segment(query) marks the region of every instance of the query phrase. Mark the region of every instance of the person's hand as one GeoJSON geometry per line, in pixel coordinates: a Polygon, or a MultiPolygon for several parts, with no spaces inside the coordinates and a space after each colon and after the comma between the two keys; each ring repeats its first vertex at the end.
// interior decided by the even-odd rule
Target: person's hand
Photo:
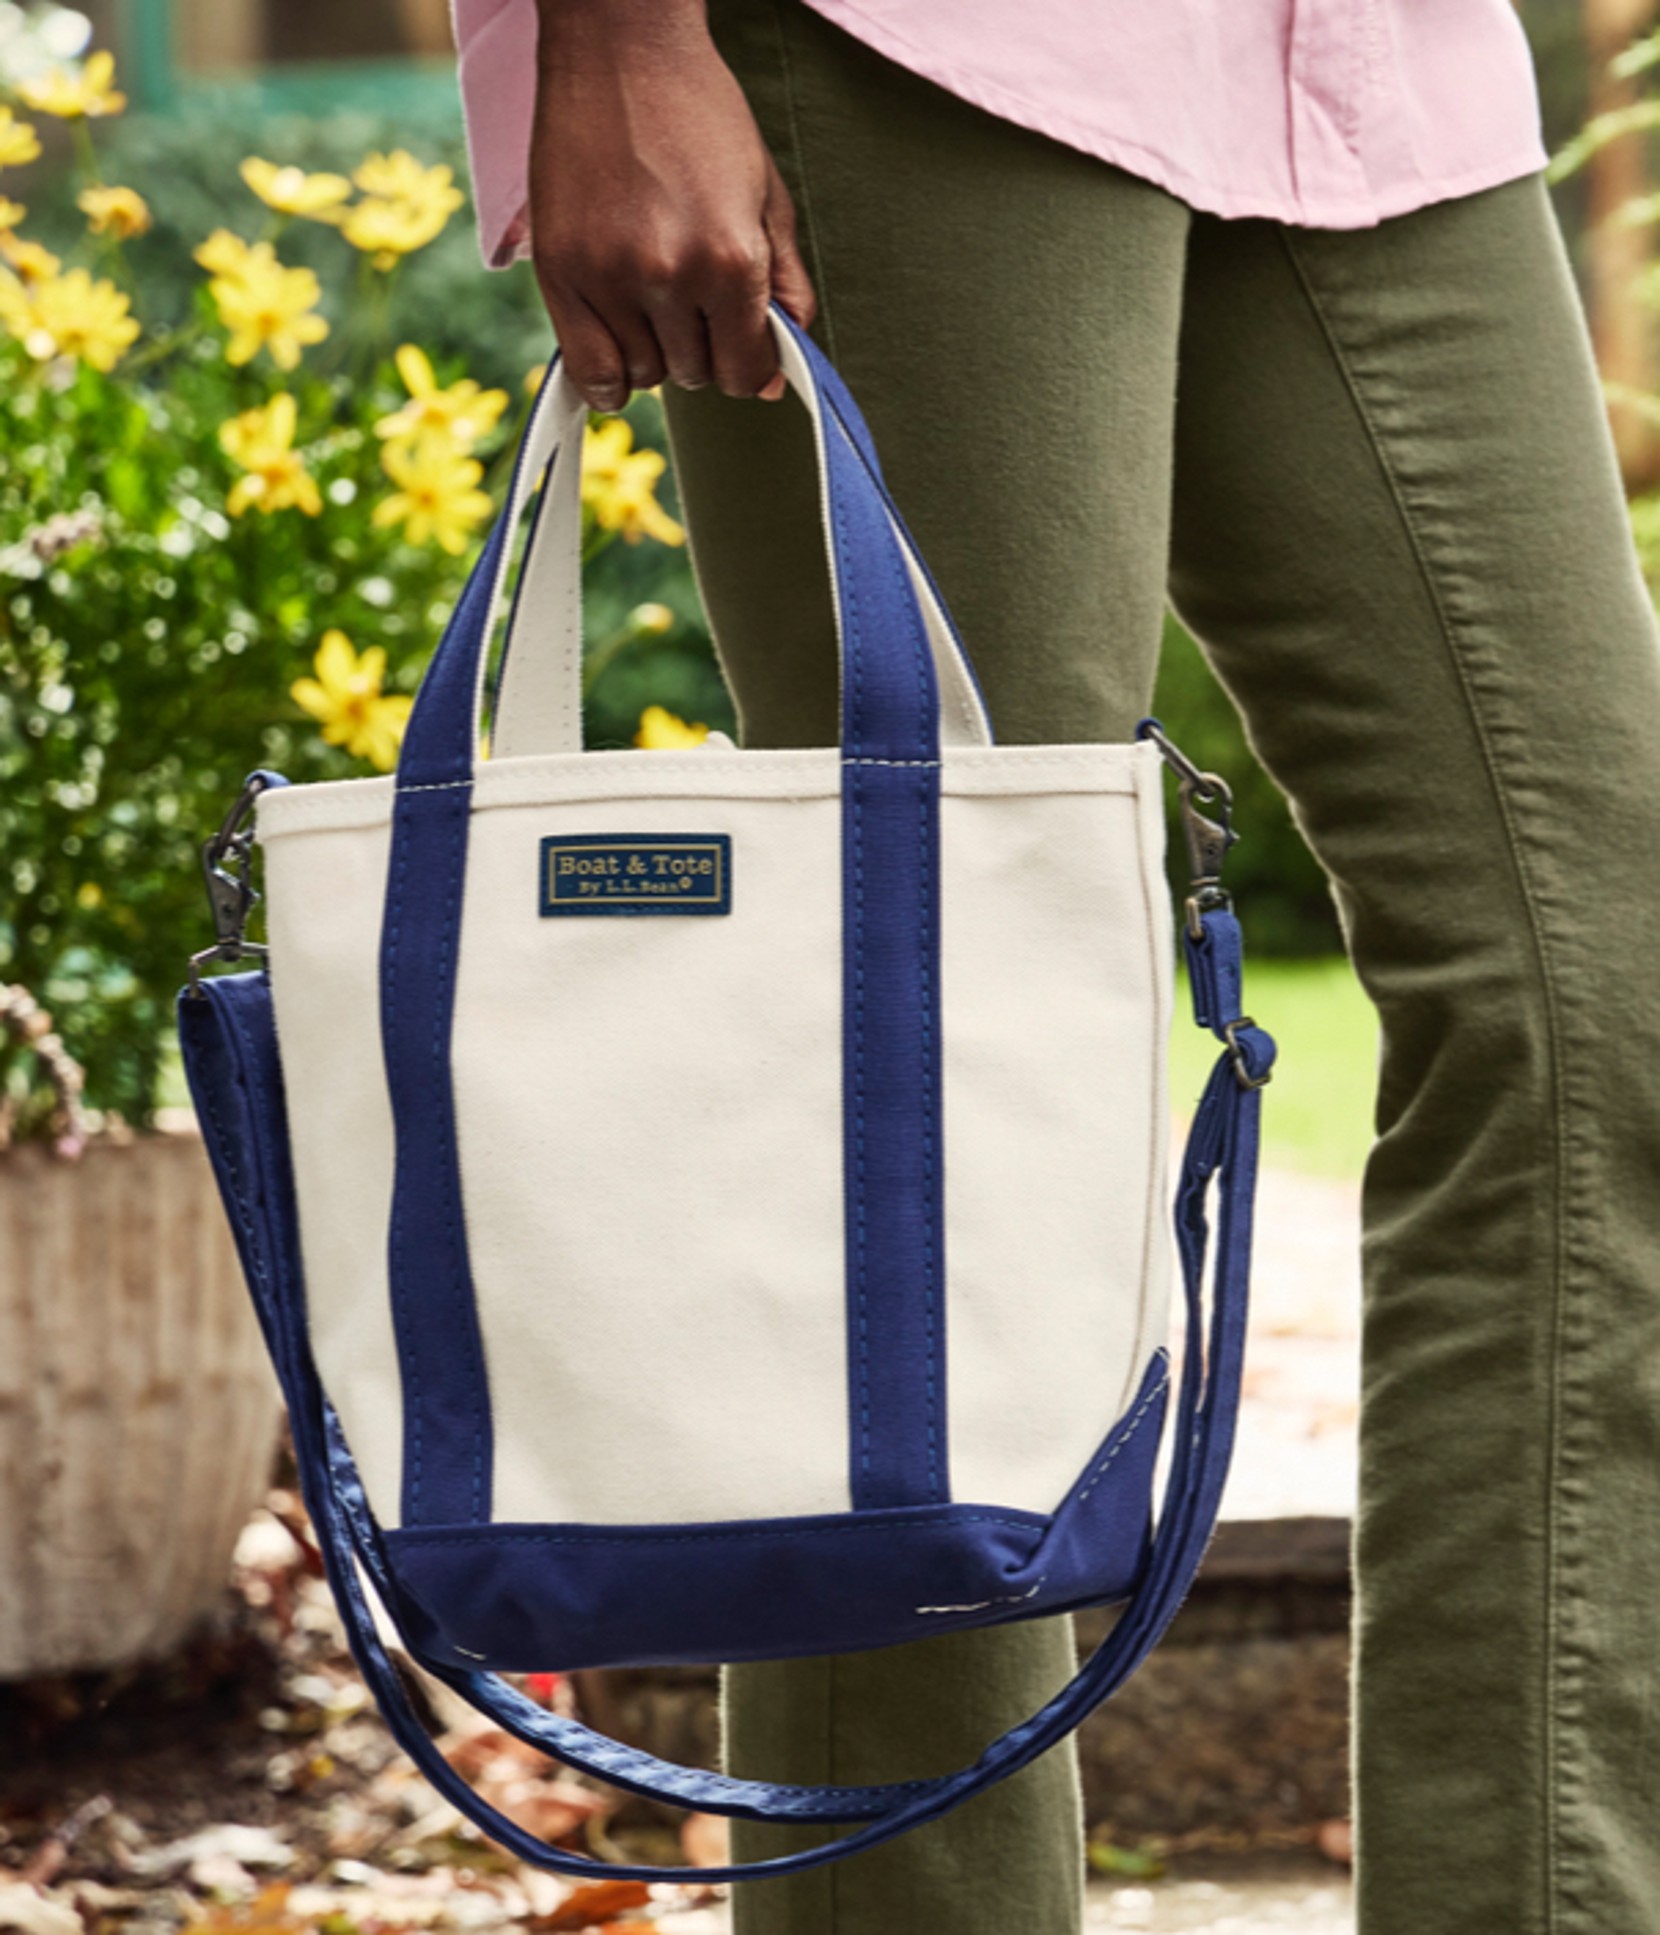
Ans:
{"type": "Polygon", "coordinates": [[[634,389],[652,388],[665,380],[694,389],[712,381],[730,396],[777,398],[785,386],[766,315],[771,296],[805,327],[817,304],[798,250],[792,203],[739,86],[708,37],[701,0],[539,0],[538,83],[529,175],[532,254],[537,278],[571,377],[592,409],[616,412],[634,389]]]}

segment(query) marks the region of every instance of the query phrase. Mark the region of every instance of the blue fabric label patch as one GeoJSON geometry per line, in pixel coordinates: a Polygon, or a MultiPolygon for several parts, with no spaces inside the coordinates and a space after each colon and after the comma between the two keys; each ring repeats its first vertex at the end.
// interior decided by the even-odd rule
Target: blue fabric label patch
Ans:
{"type": "Polygon", "coordinates": [[[544,837],[540,851],[540,911],[543,916],[614,914],[728,914],[731,910],[731,837],[724,834],[597,834],[544,837]]]}

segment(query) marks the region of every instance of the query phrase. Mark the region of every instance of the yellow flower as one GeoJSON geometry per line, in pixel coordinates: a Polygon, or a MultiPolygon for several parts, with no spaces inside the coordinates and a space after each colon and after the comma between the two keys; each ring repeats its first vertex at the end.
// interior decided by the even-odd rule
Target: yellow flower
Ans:
{"type": "Polygon", "coordinates": [[[388,272],[402,257],[427,245],[444,229],[451,208],[460,204],[460,191],[453,191],[454,202],[417,204],[410,202],[370,199],[361,200],[344,213],[340,230],[350,244],[371,256],[375,269],[388,272]]]}
{"type": "Polygon", "coordinates": [[[308,268],[288,268],[279,263],[269,243],[258,243],[236,255],[236,239],[220,231],[197,251],[198,262],[209,254],[228,265],[208,283],[222,322],[231,333],[225,356],[232,365],[246,364],[264,347],[284,371],[297,367],[303,346],[321,341],[329,332],[328,322],[314,312],[321,293],[317,276],[308,268]]]}
{"type": "Polygon", "coordinates": [[[367,196],[419,204],[435,197],[455,195],[450,207],[459,206],[461,197],[453,187],[453,170],[448,166],[428,167],[407,151],[400,148],[389,154],[370,153],[354,172],[353,180],[367,196]]]}
{"type": "Polygon", "coordinates": [[[26,284],[36,283],[57,275],[61,265],[59,258],[39,244],[6,232],[0,234],[0,252],[17,276],[26,284]]]}
{"type": "Polygon", "coordinates": [[[583,445],[582,504],[603,530],[618,532],[631,544],[649,536],[671,546],[684,543],[684,529],[662,509],[655,496],[655,486],[667,462],[659,451],[633,449],[633,430],[625,418],[611,417],[598,426],[588,425],[583,445]]]}
{"type": "MultiPolygon", "coordinates": [[[[220,227],[194,251],[194,260],[213,275],[224,277],[240,276],[254,250],[237,235],[220,227]]],[[[269,248],[269,244],[260,244],[262,248],[269,248]]]]}
{"type": "Polygon", "coordinates": [[[650,601],[638,605],[629,612],[627,623],[629,628],[636,636],[660,636],[666,634],[673,626],[676,616],[670,607],[660,602],[650,601]]]}
{"type": "Polygon", "coordinates": [[[32,308],[26,285],[11,271],[0,270],[0,325],[17,338],[24,337],[31,326],[32,308]]]}
{"type": "Polygon", "coordinates": [[[17,119],[13,110],[8,105],[0,104],[0,166],[22,165],[38,157],[41,151],[37,134],[31,125],[17,119]]]}
{"type": "Polygon", "coordinates": [[[295,399],[290,393],[279,393],[264,407],[255,407],[221,424],[218,438],[227,455],[246,473],[230,491],[226,507],[234,517],[255,505],[266,514],[292,506],[313,517],[321,514],[322,502],[316,483],[305,469],[303,457],[292,448],[298,414],[295,399]]]}
{"type": "Polygon", "coordinates": [[[392,770],[412,703],[410,696],[382,693],[386,652],[377,646],[358,654],[345,634],[336,628],[325,632],[314,660],[315,677],[296,680],[289,689],[295,701],[321,723],[324,741],[343,746],[353,756],[367,758],[381,771],[392,770]]]}
{"type": "Polygon", "coordinates": [[[134,189],[118,186],[88,186],[78,198],[78,206],[87,215],[92,233],[110,233],[122,240],[144,233],[152,224],[151,212],[143,199],[134,189]]]}
{"type": "Polygon", "coordinates": [[[113,88],[114,56],[106,49],[91,54],[79,68],[58,65],[17,82],[16,91],[28,108],[62,119],[110,116],[118,113],[126,106],[126,96],[113,88]]]}
{"type": "Polygon", "coordinates": [[[525,395],[533,399],[539,390],[547,369],[547,362],[532,365],[526,372],[523,381],[525,395]]]}
{"type": "Polygon", "coordinates": [[[508,400],[505,390],[481,391],[476,381],[464,378],[446,388],[439,388],[429,359],[417,346],[406,344],[397,349],[395,361],[411,399],[397,411],[375,423],[376,435],[394,442],[407,442],[428,431],[449,435],[459,449],[466,450],[495,427],[508,400]]]}
{"type": "Polygon", "coordinates": [[[341,231],[353,246],[370,255],[377,270],[389,271],[401,257],[429,244],[445,226],[449,216],[465,199],[453,181],[453,169],[444,165],[429,167],[401,148],[391,154],[369,154],[352,176],[365,197],[341,215],[341,231]]]}
{"type": "Polygon", "coordinates": [[[12,201],[0,193],[0,231],[9,235],[24,218],[27,212],[25,206],[12,201]]]}
{"type": "Polygon", "coordinates": [[[350,198],[352,184],[344,177],[330,172],[310,174],[296,166],[280,166],[259,157],[248,156],[239,166],[244,183],[268,206],[279,213],[327,221],[338,221],[340,205],[350,198]]]}
{"type": "Polygon", "coordinates": [[[383,454],[384,469],[400,488],[376,505],[371,519],[377,528],[402,521],[405,537],[412,545],[434,540],[451,555],[461,554],[474,527],[491,512],[491,497],[477,487],[484,470],[479,462],[462,454],[448,438],[428,433],[411,444],[389,444],[383,454]]]}
{"type": "Polygon", "coordinates": [[[707,724],[686,722],[660,705],[651,705],[642,712],[634,742],[638,747],[655,750],[678,750],[697,746],[707,739],[710,730],[707,724]]]}
{"type": "Polygon", "coordinates": [[[43,362],[57,356],[71,356],[107,373],[141,332],[138,322],[129,315],[129,297],[108,280],[95,280],[85,268],[74,268],[64,274],[49,274],[29,283],[15,276],[6,276],[7,289],[0,296],[0,317],[32,357],[43,362]]]}

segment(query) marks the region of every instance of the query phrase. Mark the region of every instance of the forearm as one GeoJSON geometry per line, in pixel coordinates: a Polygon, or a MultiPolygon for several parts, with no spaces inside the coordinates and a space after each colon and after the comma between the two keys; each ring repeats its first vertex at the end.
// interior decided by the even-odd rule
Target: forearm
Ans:
{"type": "Polygon", "coordinates": [[[767,312],[773,295],[806,325],[814,303],[796,243],[793,208],[742,91],[711,39],[703,0],[536,0],[539,35],[529,182],[533,262],[572,378],[593,408],[615,411],[630,393],[668,379],[691,388],[712,381],[732,395],[776,398],[784,388],[767,312]]]}
{"type": "Polygon", "coordinates": [[[539,58],[545,63],[550,57],[565,71],[573,65],[607,64],[624,51],[668,57],[689,45],[707,45],[706,0],[536,0],[539,58]]]}

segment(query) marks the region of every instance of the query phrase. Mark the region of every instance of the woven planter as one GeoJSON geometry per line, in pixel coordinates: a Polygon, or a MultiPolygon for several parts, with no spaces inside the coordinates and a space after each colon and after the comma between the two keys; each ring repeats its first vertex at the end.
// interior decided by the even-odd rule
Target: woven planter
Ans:
{"type": "Polygon", "coordinates": [[[274,1385],[204,1151],[193,1132],[145,1136],[123,1146],[94,1140],[74,1162],[31,1145],[0,1153],[0,1679],[109,1667],[167,1653],[213,1607],[225,1588],[236,1538],[268,1481],[279,1413],[274,1385]]]}

